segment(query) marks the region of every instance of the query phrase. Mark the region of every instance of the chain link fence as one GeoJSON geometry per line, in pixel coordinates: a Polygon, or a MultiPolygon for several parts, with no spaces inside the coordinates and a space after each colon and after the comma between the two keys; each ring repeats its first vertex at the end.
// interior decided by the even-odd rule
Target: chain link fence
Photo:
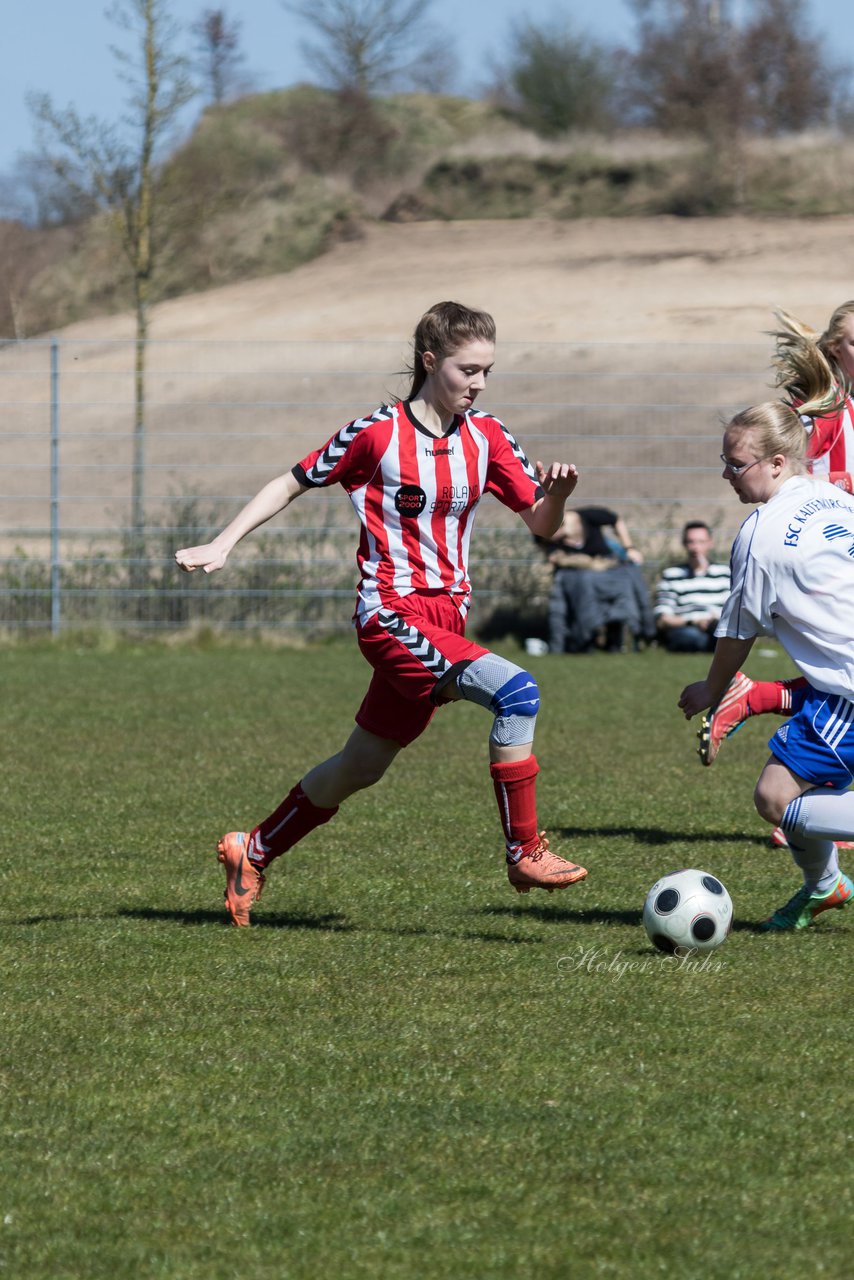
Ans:
{"type": "MultiPolygon", "coordinates": [[[[390,342],[148,342],[142,467],[134,462],[134,343],[50,339],[6,343],[0,351],[0,629],[51,632],[90,626],[134,630],[198,627],[314,633],[348,626],[356,579],[357,522],[341,490],[312,494],[245,540],[220,574],[184,576],[173,564],[174,549],[208,540],[270,477],[286,470],[344,423],[405,392],[407,347],[390,342]],[[131,516],[134,494],[145,517],[141,526],[131,516]]],[[[579,466],[578,504],[610,506],[626,519],[652,580],[661,564],[679,554],[679,534],[686,518],[705,519],[714,529],[722,559],[744,513],[719,476],[721,423],[737,409],[771,397],[770,349],[762,344],[590,344],[500,343],[496,368],[479,402],[505,422],[531,458],[571,460],[579,466]]],[[[471,559],[476,628],[498,610],[523,612],[540,607],[547,584],[543,561],[519,519],[489,499],[480,508],[471,559]]]]}

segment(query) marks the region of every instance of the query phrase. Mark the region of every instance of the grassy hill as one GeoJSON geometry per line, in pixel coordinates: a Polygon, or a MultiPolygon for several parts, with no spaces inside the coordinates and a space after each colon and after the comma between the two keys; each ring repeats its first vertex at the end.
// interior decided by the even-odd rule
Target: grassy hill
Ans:
{"type": "MultiPolygon", "coordinates": [[[[365,102],[302,85],[291,90],[254,95],[207,111],[192,134],[167,161],[160,178],[158,264],[153,301],[290,270],[344,240],[358,238],[370,221],[610,217],[749,213],[797,216],[848,213],[854,194],[854,144],[829,136],[805,136],[718,149],[701,142],[644,135],[576,136],[546,143],[482,101],[429,95],[404,95],[365,102]]],[[[0,225],[0,335],[30,336],[77,320],[126,309],[131,301],[127,271],[108,217],[102,214],[76,227],[47,232],[0,225]]]]}

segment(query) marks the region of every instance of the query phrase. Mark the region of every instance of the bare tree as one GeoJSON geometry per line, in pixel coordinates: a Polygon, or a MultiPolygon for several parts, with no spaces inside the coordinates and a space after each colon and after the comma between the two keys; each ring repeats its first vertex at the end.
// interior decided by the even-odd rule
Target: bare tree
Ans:
{"type": "Polygon", "coordinates": [[[240,47],[240,35],[242,24],[238,19],[231,20],[223,9],[206,9],[190,27],[195,43],[194,69],[201,75],[208,100],[218,105],[240,95],[249,88],[251,81],[244,71],[245,57],[240,47]]]}
{"type": "Polygon", "coordinates": [[[636,118],[667,131],[692,133],[721,141],[746,132],[769,134],[797,131],[828,120],[837,87],[845,69],[835,67],[810,29],[805,0],[754,0],[737,10],[730,0],[631,0],[638,22],[637,52],[631,62],[629,101],[636,118]]]}
{"type": "Polygon", "coordinates": [[[58,111],[46,93],[29,96],[44,159],[59,180],[106,211],[128,262],[132,281],[136,328],[135,359],[134,456],[131,518],[134,549],[140,550],[144,518],[145,414],[145,368],[151,286],[158,259],[158,222],[157,157],[181,110],[194,94],[187,72],[187,61],[175,51],[179,28],[169,15],[168,0],[117,0],[108,17],[130,38],[131,51],[110,46],[128,88],[126,130],[90,117],[82,119],[73,107],[58,111]]]}
{"type": "Polygon", "coordinates": [[[27,336],[26,308],[27,296],[34,279],[67,251],[69,238],[74,233],[69,229],[56,228],[45,229],[28,226],[17,220],[0,219],[0,341],[10,335],[19,341],[27,336]]]}
{"type": "Polygon", "coordinates": [[[808,32],[808,19],[803,0],[755,0],[751,17],[742,34],[741,55],[748,91],[753,128],[760,133],[799,132],[814,125],[827,123],[835,102],[839,100],[846,68],[832,66],[820,40],[808,32]]]}
{"type": "Polygon", "coordinates": [[[321,80],[329,87],[368,96],[381,85],[389,86],[405,75],[412,76],[419,66],[424,68],[425,89],[435,87],[437,44],[428,21],[433,0],[281,0],[283,7],[300,19],[314,32],[315,39],[303,42],[302,48],[311,66],[317,67],[321,80]]]}
{"type": "Polygon", "coordinates": [[[711,141],[733,136],[743,126],[746,109],[746,93],[736,46],[736,30],[730,19],[726,0],[632,0],[638,23],[638,47],[630,69],[629,99],[634,113],[640,120],[665,132],[696,133],[711,141]]]}
{"type": "Polygon", "coordinates": [[[42,228],[73,225],[83,222],[97,211],[97,205],[88,192],[77,186],[71,186],[44,163],[44,157],[34,152],[24,152],[19,154],[10,173],[0,180],[0,216],[18,219],[27,225],[42,228]]]}

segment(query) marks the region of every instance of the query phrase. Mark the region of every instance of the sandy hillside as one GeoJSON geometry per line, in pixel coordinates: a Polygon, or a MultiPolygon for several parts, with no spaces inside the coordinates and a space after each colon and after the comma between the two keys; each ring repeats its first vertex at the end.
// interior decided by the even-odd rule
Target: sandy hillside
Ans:
{"type": "MultiPolygon", "coordinates": [[[[854,217],[815,220],[755,219],[608,219],[558,223],[522,221],[368,226],[363,240],[339,245],[323,258],[286,275],[228,287],[162,304],[154,312],[152,336],[160,339],[241,340],[401,338],[430,303],[449,296],[494,312],[500,337],[512,341],[754,341],[769,324],[773,306],[781,305],[819,326],[837,303],[854,294],[854,217]]],[[[101,338],[131,336],[129,317],[83,322],[66,330],[68,337],[101,338]]]]}
{"type": "MultiPolygon", "coordinates": [[[[494,312],[499,334],[496,374],[486,406],[503,415],[533,456],[569,456],[584,469],[587,498],[618,504],[634,501],[633,518],[650,527],[678,493],[694,514],[717,520],[720,484],[709,462],[716,459],[716,407],[726,400],[733,408],[768,396],[772,309],[780,305],[820,327],[834,307],[854,293],[849,265],[854,254],[854,217],[817,220],[672,219],[383,224],[366,227],[364,236],[293,272],[167,302],[153,309],[148,360],[146,432],[146,502],[173,508],[177,492],[207,495],[227,512],[267,480],[277,463],[287,467],[342,423],[404,389],[389,376],[404,365],[409,336],[419,315],[433,302],[450,297],[494,312]],[[561,348],[558,344],[653,344],[640,346],[561,348]]],[[[132,316],[83,321],[62,332],[60,390],[62,528],[113,530],[127,519],[133,425],[132,316]]],[[[48,355],[44,347],[0,351],[9,433],[0,440],[0,527],[13,533],[46,527],[50,508],[48,355]]]]}

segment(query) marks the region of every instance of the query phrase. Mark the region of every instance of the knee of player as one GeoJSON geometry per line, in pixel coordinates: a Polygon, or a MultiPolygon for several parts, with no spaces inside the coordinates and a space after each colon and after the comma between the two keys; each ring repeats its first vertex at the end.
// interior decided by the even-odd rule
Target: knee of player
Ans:
{"type": "Polygon", "coordinates": [[[386,769],[376,764],[369,763],[361,767],[357,772],[355,776],[356,785],[358,789],[364,789],[376,785],[385,775],[386,769]]]}
{"type": "Polygon", "coordinates": [[[495,692],[492,703],[492,708],[496,717],[520,716],[533,718],[537,716],[540,706],[539,688],[533,674],[523,669],[519,669],[495,692]]]}
{"type": "Polygon", "coordinates": [[[347,755],[339,760],[339,772],[341,776],[341,781],[347,785],[351,792],[368,788],[379,782],[387,771],[389,762],[368,754],[360,755],[347,755]]]}
{"type": "Polygon", "coordinates": [[[494,718],[489,742],[497,746],[520,746],[529,744],[533,741],[539,704],[539,691],[536,681],[528,671],[520,670],[496,692],[492,704],[494,718]]]}
{"type": "Polygon", "coordinates": [[[461,697],[489,708],[496,717],[535,717],[539,708],[539,691],[536,680],[529,672],[497,654],[487,653],[465,666],[457,677],[456,684],[461,697]]]}
{"type": "Polygon", "coordinates": [[[466,666],[457,678],[457,687],[462,697],[488,708],[494,716],[490,739],[491,743],[501,746],[513,746],[526,745],[533,740],[536,718],[539,707],[539,688],[532,674],[497,654],[487,653],[466,666]]]}
{"type": "Polygon", "coordinates": [[[763,784],[761,776],[754,790],[754,804],[758,814],[764,820],[776,826],[781,822],[786,805],[780,804],[775,794],[768,786],[763,784]]]}

